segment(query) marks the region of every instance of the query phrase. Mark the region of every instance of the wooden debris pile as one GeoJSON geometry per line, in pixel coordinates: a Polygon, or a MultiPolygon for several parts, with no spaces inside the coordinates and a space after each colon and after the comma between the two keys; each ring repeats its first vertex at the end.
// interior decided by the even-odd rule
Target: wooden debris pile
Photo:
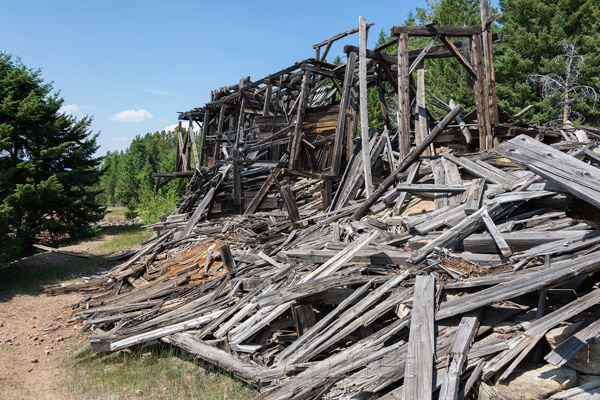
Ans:
{"type": "MultiPolygon", "coordinates": [[[[158,233],[131,258],[100,278],[47,289],[54,293],[67,290],[91,290],[84,309],[78,314],[95,333],[89,338],[95,351],[112,351],[161,339],[264,387],[260,398],[348,398],[355,395],[383,395],[387,398],[457,397],[459,392],[468,393],[475,381],[502,382],[524,361],[547,361],[561,366],[599,333],[596,324],[584,325],[554,350],[548,349],[543,335],[566,321],[590,320],[597,310],[600,263],[600,232],[597,227],[600,192],[600,175],[594,142],[587,144],[562,142],[550,147],[523,134],[494,148],[491,152],[469,157],[447,154],[415,162],[394,186],[336,210],[324,212],[311,201],[298,207],[299,221],[290,221],[287,211],[281,210],[198,221],[176,214],[154,227],[158,233]],[[394,207],[405,212],[394,216],[394,207]]],[[[303,185],[308,186],[316,180],[305,177],[303,185]]]]}
{"type": "MultiPolygon", "coordinates": [[[[481,53],[482,27],[393,27],[399,46],[398,58],[373,51],[348,49],[348,64],[338,68],[323,61],[332,41],[358,30],[364,36],[367,27],[362,20],[360,27],[315,45],[318,56],[255,82],[243,79],[239,84],[214,91],[210,103],[181,117],[204,123],[202,147],[198,153],[192,130],[179,144],[177,171],[160,179],[190,176],[187,194],[173,215],[151,226],[157,233],[128,259],[102,276],[47,288],[48,294],[77,290],[88,292],[80,315],[94,351],[112,351],[163,340],[260,386],[260,399],[370,399],[461,399],[478,390],[481,399],[509,397],[503,387],[525,363],[548,363],[562,368],[600,333],[597,321],[600,275],[600,157],[596,151],[598,133],[594,128],[552,129],[494,119],[485,97],[481,53]],[[474,113],[464,115],[461,105],[448,105],[447,114],[437,121],[411,112],[411,95],[410,73],[425,57],[456,56],[475,79],[475,92],[481,94],[474,113]],[[359,107],[364,105],[362,81],[379,87],[386,76],[399,92],[400,122],[382,131],[356,138],[359,107]],[[579,323],[552,349],[546,338],[552,329],[571,322],[579,323]],[[426,49],[410,52],[404,45],[407,34],[433,37],[426,49]],[[472,129],[482,151],[467,155],[472,129]],[[364,65],[354,79],[357,52],[364,65]],[[468,37],[455,44],[448,37],[468,37]],[[198,168],[190,169],[192,153],[198,168]],[[469,59],[460,50],[471,49],[469,59]],[[432,45],[441,39],[443,49],[432,45]]],[[[597,393],[599,386],[595,380],[556,394],[562,398],[597,393]]]]}

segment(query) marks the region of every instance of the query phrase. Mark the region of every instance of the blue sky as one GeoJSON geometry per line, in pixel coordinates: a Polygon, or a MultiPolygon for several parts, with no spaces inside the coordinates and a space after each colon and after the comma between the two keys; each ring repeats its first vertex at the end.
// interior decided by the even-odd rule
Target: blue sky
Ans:
{"type": "MultiPolygon", "coordinates": [[[[45,81],[54,81],[54,90],[59,90],[65,101],[65,109],[77,116],[85,114],[93,116],[92,130],[99,133],[100,152],[125,149],[136,135],[156,131],[177,123],[177,112],[201,106],[209,99],[211,89],[236,83],[245,75],[256,80],[296,62],[314,56],[313,44],[358,25],[359,16],[364,16],[368,23],[375,22],[369,37],[369,47],[373,46],[381,29],[388,32],[393,25],[402,25],[409,11],[426,6],[426,1],[380,3],[360,1],[245,2],[239,1],[61,1],[0,0],[3,21],[0,25],[0,50],[20,57],[27,66],[41,69],[45,81]]],[[[331,49],[329,59],[342,52],[343,44],[358,44],[358,35],[352,35],[331,49]]]]}

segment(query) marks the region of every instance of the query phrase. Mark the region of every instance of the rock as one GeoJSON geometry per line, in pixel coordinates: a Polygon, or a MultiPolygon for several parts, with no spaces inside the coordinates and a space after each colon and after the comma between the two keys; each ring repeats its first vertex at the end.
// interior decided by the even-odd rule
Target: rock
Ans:
{"type": "MultiPolygon", "coordinates": [[[[575,354],[565,365],[583,374],[600,375],[600,338],[597,337],[575,354]]],[[[546,334],[546,338],[551,348],[553,349],[570,336],[581,324],[581,322],[570,324],[568,324],[552,330],[546,334]]]]}
{"type": "Polygon", "coordinates": [[[508,400],[519,400],[526,399],[531,400],[546,399],[557,392],[577,386],[577,372],[571,368],[565,367],[558,367],[548,364],[541,367],[538,365],[531,365],[516,369],[506,380],[498,383],[494,386],[498,393],[508,400]]]}
{"type": "Polygon", "coordinates": [[[40,361],[37,359],[31,359],[30,362],[33,363],[37,363],[40,361]]]}
{"type": "Polygon", "coordinates": [[[48,350],[44,350],[44,353],[47,357],[50,353],[50,351],[48,350]]]}

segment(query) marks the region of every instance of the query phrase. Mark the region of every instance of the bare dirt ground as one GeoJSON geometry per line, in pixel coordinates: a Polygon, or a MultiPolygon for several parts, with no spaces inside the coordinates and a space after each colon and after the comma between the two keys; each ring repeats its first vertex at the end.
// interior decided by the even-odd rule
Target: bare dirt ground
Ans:
{"type": "MultiPolygon", "coordinates": [[[[67,294],[51,297],[46,295],[39,284],[34,283],[17,293],[9,295],[0,293],[0,398],[7,399],[73,399],[67,384],[66,362],[69,355],[73,350],[83,345],[85,338],[79,331],[79,326],[72,317],[75,306],[82,298],[82,294],[67,294]]],[[[35,274],[53,266],[74,262],[72,257],[55,253],[44,253],[25,258],[9,269],[10,274],[18,270],[35,274]]],[[[67,251],[91,254],[101,254],[101,244],[112,239],[114,231],[76,245],[60,248],[67,251]]]]}

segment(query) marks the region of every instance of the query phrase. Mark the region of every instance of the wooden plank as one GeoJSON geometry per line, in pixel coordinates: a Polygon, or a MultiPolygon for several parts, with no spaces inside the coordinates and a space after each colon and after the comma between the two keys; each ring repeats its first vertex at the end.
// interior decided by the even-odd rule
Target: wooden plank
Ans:
{"type": "Polygon", "coordinates": [[[512,251],[504,239],[494,223],[488,212],[484,209],[483,214],[482,212],[481,217],[490,235],[494,241],[499,250],[504,257],[509,257],[512,255],[512,251]]]}
{"type": "Polygon", "coordinates": [[[440,35],[440,39],[448,49],[455,57],[458,61],[467,71],[471,76],[475,78],[477,77],[477,73],[471,64],[463,55],[457,48],[452,41],[450,41],[446,35],[440,35]]]}
{"type": "Polygon", "coordinates": [[[497,124],[499,121],[499,114],[497,100],[497,94],[495,78],[494,58],[494,54],[492,46],[492,31],[491,24],[494,19],[490,19],[489,0],[480,0],[480,10],[482,25],[482,37],[487,84],[487,94],[490,124],[497,124]]]}
{"type": "MultiPolygon", "coordinates": [[[[421,163],[420,161],[416,161],[415,163],[410,166],[408,171],[408,175],[404,184],[407,185],[412,184],[417,174],[421,163]]],[[[402,206],[406,197],[407,191],[402,191],[397,198],[393,208],[393,212],[395,215],[399,215],[402,209],[402,206]]]]}
{"type": "MultiPolygon", "coordinates": [[[[232,171],[233,179],[233,198],[234,214],[242,214],[243,209],[242,208],[241,179],[240,172],[240,163],[239,165],[240,157],[239,148],[233,148],[233,167],[232,171]]],[[[240,133],[238,131],[238,136],[240,133]]]]}
{"type": "MultiPolygon", "coordinates": [[[[449,186],[458,186],[462,187],[463,182],[456,164],[450,162],[443,158],[441,159],[444,172],[445,180],[445,184],[449,186]]],[[[448,194],[448,204],[450,205],[457,206],[461,204],[461,197],[455,194],[448,194]]]]}
{"type": "Polygon", "coordinates": [[[464,363],[475,335],[479,326],[479,319],[476,312],[462,318],[454,337],[452,344],[449,350],[448,355],[451,360],[447,371],[442,380],[439,397],[440,400],[455,400],[458,398],[459,386],[463,370],[464,363]]]}
{"type": "Polygon", "coordinates": [[[547,362],[560,367],[566,364],[575,354],[597,337],[600,333],[600,320],[590,321],[588,319],[587,324],[582,324],[583,328],[571,335],[557,346],[557,347],[544,357],[547,362]]]}
{"type": "Polygon", "coordinates": [[[409,75],[413,72],[415,68],[420,68],[424,69],[424,65],[423,61],[432,48],[435,43],[438,39],[440,35],[435,35],[430,41],[421,51],[418,56],[414,59],[409,69],[409,75]]]}
{"type": "Polygon", "coordinates": [[[236,272],[236,264],[230,249],[228,245],[222,245],[219,249],[219,253],[220,253],[223,264],[227,270],[228,273],[232,274],[236,272]]]}
{"type": "Polygon", "coordinates": [[[365,18],[361,16],[359,19],[359,75],[360,99],[360,112],[361,130],[362,152],[364,174],[365,190],[367,198],[371,197],[373,192],[371,172],[371,168],[369,134],[367,101],[367,60],[366,55],[367,35],[367,31],[365,18]]]}
{"type": "Polygon", "coordinates": [[[91,258],[91,255],[73,252],[66,251],[47,246],[38,244],[33,244],[34,247],[43,250],[71,256],[75,257],[86,258],[91,258]]]}
{"type": "Polygon", "coordinates": [[[435,278],[431,276],[417,275],[415,285],[409,339],[406,360],[403,394],[403,399],[420,399],[427,400],[432,398],[433,386],[433,360],[435,352],[434,324],[435,288],[435,278]]]}
{"type": "Polygon", "coordinates": [[[398,36],[402,34],[406,34],[411,36],[428,37],[432,37],[438,35],[444,35],[454,37],[466,37],[477,34],[481,32],[481,28],[472,26],[465,27],[451,26],[438,27],[436,26],[395,26],[391,28],[391,34],[394,36],[398,36]]]}
{"type": "MultiPolygon", "coordinates": [[[[414,120],[415,128],[415,144],[418,145],[426,136],[429,130],[429,125],[426,107],[425,94],[425,73],[424,64],[422,61],[418,64],[417,73],[417,88],[416,103],[415,122],[414,120]]],[[[430,146],[423,153],[424,156],[429,156],[433,154],[430,146]]]]}
{"type": "MultiPolygon", "coordinates": [[[[439,310],[436,315],[436,321],[476,309],[496,302],[511,299],[519,296],[563,283],[600,270],[600,264],[597,253],[591,253],[574,260],[567,260],[554,263],[551,268],[529,273],[525,270],[514,273],[514,279],[480,291],[476,293],[466,295],[440,304],[439,310]],[[528,277],[522,280],[521,274],[528,277]]],[[[546,320],[553,318],[546,316],[536,321],[531,327],[526,328],[531,331],[531,337],[538,334],[544,329],[539,326],[545,327],[546,320]]],[[[590,296],[586,295],[571,303],[573,307],[581,302],[589,301],[590,296]]],[[[599,301],[600,289],[591,293],[594,293],[592,301],[599,301]]],[[[559,322],[568,318],[563,318],[559,322]]]]}
{"type": "Polygon", "coordinates": [[[404,31],[398,35],[398,114],[399,146],[400,160],[404,159],[409,154],[410,146],[410,96],[409,89],[410,87],[409,78],[408,36],[404,31]]]}
{"type": "Polygon", "coordinates": [[[295,197],[291,189],[288,185],[282,185],[280,191],[280,193],[286,206],[290,220],[294,223],[300,220],[300,214],[296,202],[295,197]]]}
{"type": "Polygon", "coordinates": [[[476,176],[483,178],[492,183],[503,185],[507,185],[512,182],[504,176],[500,175],[494,171],[485,167],[485,165],[475,163],[475,162],[465,157],[456,157],[449,153],[445,153],[441,156],[443,157],[468,171],[470,173],[476,176]]]}
{"type": "Polygon", "coordinates": [[[334,144],[330,162],[332,169],[332,174],[338,175],[340,171],[342,153],[347,127],[347,114],[349,106],[353,80],[357,57],[357,53],[349,53],[346,66],[343,85],[343,89],[340,102],[338,120],[336,127],[334,144]]]}
{"type": "Polygon", "coordinates": [[[473,36],[471,53],[472,59],[472,64],[475,68],[477,72],[477,77],[474,86],[474,91],[476,99],[476,105],[478,125],[479,135],[479,141],[480,151],[489,150],[492,146],[492,136],[491,127],[489,119],[489,110],[486,95],[484,77],[484,70],[481,51],[481,34],[474,34],[473,36]]]}
{"type": "Polygon", "coordinates": [[[364,216],[370,208],[389,188],[395,181],[397,174],[403,172],[414,162],[418,159],[422,153],[446,127],[462,110],[462,106],[459,105],[448,114],[444,118],[430,133],[424,140],[424,141],[417,146],[401,161],[397,167],[380,185],[372,197],[366,200],[357,211],[353,214],[352,218],[358,220],[364,216]]]}
{"type": "Polygon", "coordinates": [[[299,101],[297,109],[294,132],[290,137],[290,154],[289,167],[292,169],[296,169],[300,160],[300,153],[302,134],[302,125],[307,104],[309,88],[311,77],[311,70],[305,70],[303,77],[300,94],[297,100],[299,101]]]}
{"type": "Polygon", "coordinates": [[[485,185],[485,178],[477,178],[472,181],[467,195],[467,199],[465,203],[465,214],[469,215],[475,212],[480,208],[483,196],[485,185]]]}
{"type": "MultiPolygon", "coordinates": [[[[435,186],[446,186],[445,171],[442,164],[442,159],[431,159],[431,165],[432,167],[435,186]]],[[[434,206],[435,210],[438,210],[448,206],[448,195],[445,193],[437,193],[434,197],[434,206]]]]}
{"type": "Polygon", "coordinates": [[[188,135],[190,139],[190,144],[192,148],[194,159],[195,164],[195,168],[199,168],[201,167],[200,160],[196,143],[196,140],[193,128],[193,121],[190,117],[188,128],[188,135]]]}
{"type": "Polygon", "coordinates": [[[520,135],[500,145],[493,151],[527,168],[536,174],[559,186],[563,190],[595,206],[600,209],[600,170],[588,164],[525,135],[520,135]]]}
{"type": "Polygon", "coordinates": [[[164,341],[185,350],[206,362],[213,364],[240,377],[254,381],[258,381],[256,374],[263,369],[254,363],[250,364],[242,361],[239,357],[233,356],[226,352],[208,344],[200,339],[195,338],[193,334],[187,333],[177,333],[163,338],[164,341]]]}
{"type": "Polygon", "coordinates": [[[264,96],[263,116],[268,116],[270,112],[272,93],[273,84],[270,80],[269,82],[264,96]]]}

